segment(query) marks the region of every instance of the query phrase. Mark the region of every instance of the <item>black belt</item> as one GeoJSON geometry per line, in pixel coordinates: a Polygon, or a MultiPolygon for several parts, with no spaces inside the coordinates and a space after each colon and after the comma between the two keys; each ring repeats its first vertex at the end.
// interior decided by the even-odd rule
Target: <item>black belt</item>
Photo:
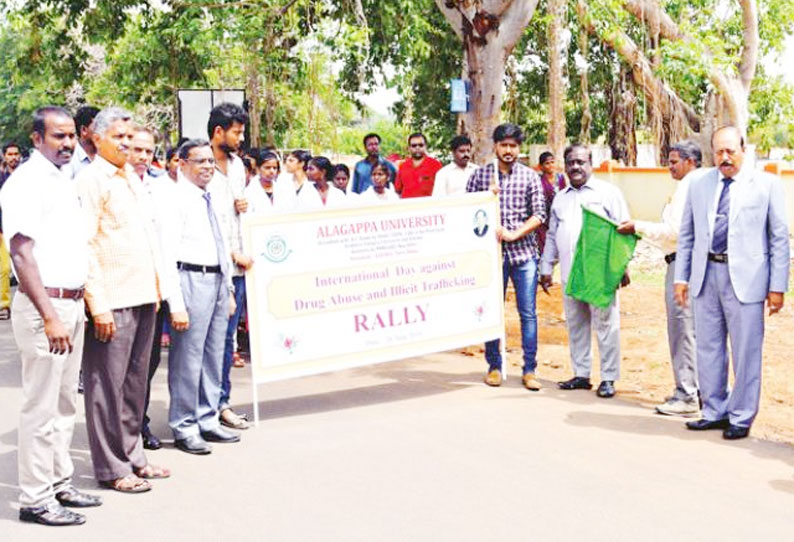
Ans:
{"type": "Polygon", "coordinates": [[[669,264],[675,261],[676,257],[676,253],[672,252],[664,256],[664,259],[667,264],[669,264]]]}
{"type": "Polygon", "coordinates": [[[708,253],[708,260],[718,263],[728,263],[728,257],[727,253],[708,253]]]}
{"type": "Polygon", "coordinates": [[[207,266],[209,265],[200,265],[181,262],[177,262],[177,269],[194,272],[211,273],[221,273],[221,266],[219,265],[207,266]]]}

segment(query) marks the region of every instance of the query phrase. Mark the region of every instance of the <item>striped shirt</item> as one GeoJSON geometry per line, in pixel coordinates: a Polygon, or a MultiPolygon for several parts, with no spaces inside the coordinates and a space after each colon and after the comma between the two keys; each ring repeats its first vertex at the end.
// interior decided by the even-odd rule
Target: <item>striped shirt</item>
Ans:
{"type": "Polygon", "coordinates": [[[160,297],[159,281],[161,276],[159,246],[150,200],[141,181],[128,164],[119,169],[98,155],[94,161],[83,169],[76,178],[78,194],[87,220],[89,238],[89,264],[85,298],[92,316],[109,312],[114,309],[132,307],[157,302],[160,297]]]}
{"type": "MultiPolygon", "coordinates": [[[[498,179],[495,174],[498,170],[495,161],[476,170],[469,179],[466,190],[470,192],[487,191],[494,183],[500,187],[499,199],[501,220],[501,225],[511,231],[518,229],[531,217],[536,216],[542,224],[546,219],[545,201],[542,184],[536,172],[520,163],[515,163],[509,175],[498,172],[498,179]]],[[[513,242],[502,242],[504,254],[511,264],[516,265],[539,258],[539,254],[535,231],[513,242]]]]}

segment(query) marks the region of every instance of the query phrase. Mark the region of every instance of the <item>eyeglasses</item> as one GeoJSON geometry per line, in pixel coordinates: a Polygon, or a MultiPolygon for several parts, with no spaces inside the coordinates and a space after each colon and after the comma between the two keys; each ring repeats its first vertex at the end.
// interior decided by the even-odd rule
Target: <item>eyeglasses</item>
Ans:
{"type": "Polygon", "coordinates": [[[411,143],[410,146],[412,148],[420,148],[425,146],[425,143],[411,143]]]}
{"type": "Polygon", "coordinates": [[[215,160],[214,158],[197,159],[187,158],[186,161],[194,164],[201,165],[214,165],[216,161],[215,160]]]}

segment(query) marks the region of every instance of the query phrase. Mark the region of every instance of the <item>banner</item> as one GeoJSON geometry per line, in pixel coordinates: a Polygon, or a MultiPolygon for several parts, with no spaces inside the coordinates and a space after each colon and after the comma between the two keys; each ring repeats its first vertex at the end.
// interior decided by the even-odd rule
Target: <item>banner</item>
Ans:
{"type": "Polygon", "coordinates": [[[581,230],[566,286],[566,295],[601,308],[607,308],[611,303],[634,251],[639,236],[620,234],[616,231],[617,224],[583,206],[583,217],[581,230]]]}
{"type": "Polygon", "coordinates": [[[412,357],[501,338],[504,330],[501,254],[494,232],[499,222],[497,196],[485,192],[446,198],[420,198],[379,205],[247,218],[243,221],[244,251],[254,257],[254,265],[246,276],[247,299],[254,383],[260,383],[412,357]]]}

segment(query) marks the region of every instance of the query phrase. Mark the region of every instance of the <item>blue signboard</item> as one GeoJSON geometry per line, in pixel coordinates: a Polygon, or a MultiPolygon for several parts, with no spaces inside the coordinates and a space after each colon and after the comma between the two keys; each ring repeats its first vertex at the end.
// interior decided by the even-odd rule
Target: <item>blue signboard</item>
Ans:
{"type": "Polygon", "coordinates": [[[451,89],[451,97],[450,112],[463,113],[468,112],[469,108],[469,104],[468,99],[470,86],[469,82],[462,79],[450,79],[451,89]]]}

